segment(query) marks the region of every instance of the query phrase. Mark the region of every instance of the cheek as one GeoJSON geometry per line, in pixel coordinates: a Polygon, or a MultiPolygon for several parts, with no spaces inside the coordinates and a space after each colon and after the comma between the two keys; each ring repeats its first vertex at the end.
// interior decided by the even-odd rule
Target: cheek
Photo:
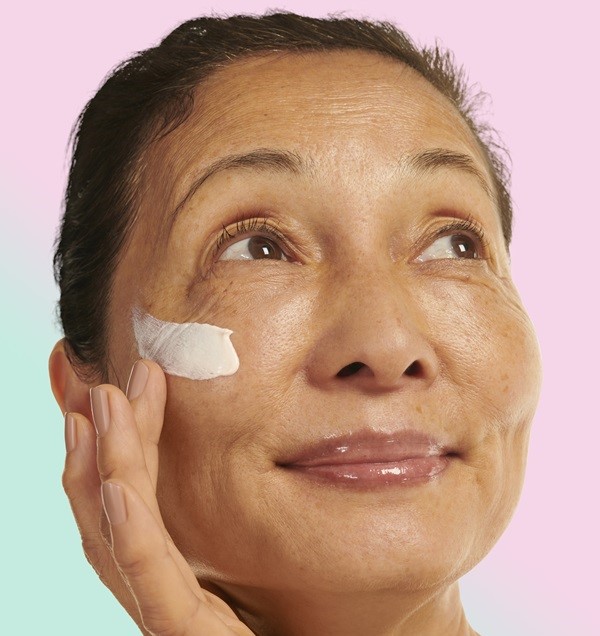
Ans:
{"type": "Polygon", "coordinates": [[[238,456],[246,458],[256,450],[256,462],[264,461],[264,444],[269,444],[268,436],[276,437],[280,427],[287,421],[285,415],[295,383],[302,380],[298,370],[304,364],[305,348],[301,345],[307,338],[313,296],[307,286],[297,285],[280,286],[274,279],[270,284],[253,285],[235,282],[220,287],[214,283],[206,294],[207,302],[199,295],[194,300],[195,306],[186,308],[186,320],[209,323],[232,330],[230,338],[239,359],[239,368],[234,374],[209,380],[194,381],[184,378],[168,377],[168,396],[167,411],[169,428],[173,431],[172,440],[165,429],[165,443],[176,459],[179,448],[189,455],[190,461],[214,469],[214,463],[232,463],[238,456]]]}
{"type": "Polygon", "coordinates": [[[240,368],[229,383],[223,381],[222,386],[237,395],[237,386],[250,392],[249,398],[255,398],[258,391],[274,382],[279,383],[292,381],[294,374],[302,363],[303,345],[309,333],[310,319],[315,297],[315,287],[306,275],[293,265],[290,271],[281,272],[280,264],[273,263],[273,267],[266,265],[255,265],[261,268],[260,274],[252,271],[253,263],[238,268],[244,272],[228,282],[214,281],[193,294],[193,303],[188,310],[196,322],[212,322],[217,325],[232,330],[231,340],[240,359],[240,368]]]}
{"type": "Polygon", "coordinates": [[[440,383],[442,387],[437,399],[444,403],[447,416],[446,425],[461,430],[464,436],[465,462],[470,467],[479,496],[482,514],[486,522],[482,527],[486,545],[492,545],[506,525],[517,503],[524,476],[530,426],[538,400],[541,378],[540,356],[533,328],[512,286],[473,280],[468,282],[447,282],[435,293],[423,292],[423,303],[428,309],[430,336],[438,353],[441,363],[440,383]]]}
{"type": "MultiPolygon", "coordinates": [[[[306,337],[313,296],[306,282],[283,285],[273,275],[267,283],[263,278],[260,285],[236,281],[221,285],[217,280],[193,296],[185,312],[185,320],[209,323],[232,330],[231,340],[241,363],[235,375],[205,381],[194,381],[183,378],[168,377],[168,399],[160,452],[161,459],[160,498],[170,521],[169,528],[186,548],[187,556],[193,556],[198,545],[209,545],[212,536],[222,536],[222,524],[231,524],[235,527],[247,527],[248,522],[240,517],[248,506],[243,496],[246,483],[272,470],[272,453],[269,449],[277,447],[280,428],[285,428],[294,383],[299,380],[298,370],[304,362],[302,343],[306,337]],[[188,510],[186,519],[182,518],[182,510],[188,510]],[[189,540],[202,535],[202,541],[189,540]]],[[[264,510],[264,518],[272,516],[272,511],[264,510]]],[[[256,501],[250,507],[262,507],[261,501],[256,501]]],[[[219,554],[218,547],[213,547],[214,554],[219,554]]],[[[210,566],[203,560],[202,569],[210,566]]],[[[204,558],[196,554],[198,563],[204,558]]]]}
{"type": "Polygon", "coordinates": [[[430,332],[442,363],[443,380],[458,389],[456,393],[469,401],[477,412],[488,414],[484,421],[496,427],[514,427],[531,420],[539,397],[541,374],[540,356],[536,337],[531,323],[512,284],[499,281],[475,280],[446,284],[442,293],[427,293],[424,303],[428,308],[430,332]]]}

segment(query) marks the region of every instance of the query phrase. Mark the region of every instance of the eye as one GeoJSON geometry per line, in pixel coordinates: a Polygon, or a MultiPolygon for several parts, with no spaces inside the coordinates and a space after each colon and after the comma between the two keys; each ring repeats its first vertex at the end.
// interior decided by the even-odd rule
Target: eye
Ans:
{"type": "Polygon", "coordinates": [[[423,252],[417,257],[416,262],[423,262],[438,259],[481,259],[483,255],[480,250],[478,241],[471,237],[465,234],[449,234],[441,237],[437,239],[423,252]]]}
{"type": "Polygon", "coordinates": [[[225,249],[220,256],[218,260],[256,260],[260,259],[283,260],[288,260],[280,246],[272,239],[262,236],[252,236],[240,240],[234,243],[225,249]]]}
{"type": "Polygon", "coordinates": [[[477,220],[472,217],[464,219],[457,219],[436,230],[434,239],[430,241],[428,247],[416,257],[416,262],[424,262],[434,260],[450,259],[455,260],[486,260],[489,255],[489,246],[483,228],[477,220]]]}

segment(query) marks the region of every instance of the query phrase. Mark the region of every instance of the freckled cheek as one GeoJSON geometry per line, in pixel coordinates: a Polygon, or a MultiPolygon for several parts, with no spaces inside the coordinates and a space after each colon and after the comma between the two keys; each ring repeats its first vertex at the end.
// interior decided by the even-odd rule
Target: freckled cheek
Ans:
{"type": "Polygon", "coordinates": [[[240,368],[232,379],[239,383],[258,378],[265,380],[265,376],[281,376],[295,368],[305,353],[304,349],[310,329],[310,317],[313,300],[313,294],[306,288],[296,285],[282,285],[275,281],[271,286],[264,283],[245,286],[237,283],[228,286],[218,294],[218,300],[212,300],[212,310],[206,320],[215,320],[214,324],[233,330],[231,339],[240,360],[240,368]]]}
{"type": "Polygon", "coordinates": [[[177,432],[172,441],[175,445],[201,448],[209,445],[222,458],[224,450],[242,439],[249,445],[265,422],[272,419],[277,411],[284,408],[287,390],[297,377],[297,370],[304,360],[310,322],[311,294],[295,285],[293,293],[281,288],[277,294],[255,284],[253,290],[236,282],[211,291],[210,298],[198,303],[199,310],[192,310],[191,314],[196,322],[205,322],[232,330],[231,341],[239,358],[240,366],[234,374],[209,380],[196,381],[174,377],[168,377],[168,407],[169,422],[177,432]]]}
{"type": "Polygon", "coordinates": [[[480,288],[470,287],[457,288],[442,304],[436,304],[431,313],[437,318],[431,323],[435,341],[451,381],[456,381],[475,397],[484,410],[488,408],[501,415],[507,423],[516,423],[527,416],[531,417],[539,392],[539,374],[540,364],[536,338],[529,320],[521,306],[497,291],[484,286],[480,288]]]}
{"type": "Polygon", "coordinates": [[[505,302],[492,303],[486,326],[490,334],[489,360],[487,368],[488,390],[490,397],[504,415],[504,422],[508,425],[528,424],[533,416],[539,396],[541,372],[541,366],[537,341],[533,328],[523,308],[505,302]]]}

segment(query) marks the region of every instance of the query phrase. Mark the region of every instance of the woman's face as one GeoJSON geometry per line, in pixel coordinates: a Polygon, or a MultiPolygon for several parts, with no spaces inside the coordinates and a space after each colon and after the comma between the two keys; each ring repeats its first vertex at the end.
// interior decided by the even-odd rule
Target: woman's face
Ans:
{"type": "Polygon", "coordinates": [[[137,356],[130,313],[134,305],[165,321],[208,323],[230,329],[241,367],[234,375],[201,382],[168,375],[168,400],[160,446],[159,498],[168,530],[201,579],[210,579],[235,594],[245,590],[342,590],[434,588],[457,578],[481,558],[501,534],[515,507],[523,477],[529,429],[537,399],[541,371],[535,336],[510,277],[509,264],[488,168],[476,141],[454,108],[420,76],[396,62],[361,51],[263,57],[237,62],[215,73],[198,91],[193,112],[183,125],[151,146],[140,178],[141,206],[132,241],[117,270],[110,323],[110,354],[117,380],[124,379],[137,356]],[[431,462],[438,475],[402,481],[381,455],[422,434],[443,448],[431,462]],[[313,469],[327,440],[339,465],[313,469]],[[199,178],[214,162],[235,156],[205,179],[199,178]],[[339,460],[344,444],[352,450],[349,466],[339,460]],[[302,466],[299,458],[307,453],[313,467],[302,466]]]}

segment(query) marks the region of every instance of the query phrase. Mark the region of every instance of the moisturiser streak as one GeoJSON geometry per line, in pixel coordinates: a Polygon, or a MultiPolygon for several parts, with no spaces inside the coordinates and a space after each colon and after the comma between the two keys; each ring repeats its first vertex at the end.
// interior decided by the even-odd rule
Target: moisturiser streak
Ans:
{"type": "Polygon", "coordinates": [[[134,332],[140,357],[156,361],[167,374],[197,380],[205,380],[234,374],[239,369],[239,359],[230,339],[232,331],[208,324],[164,322],[136,308],[132,315],[134,332]]]}

